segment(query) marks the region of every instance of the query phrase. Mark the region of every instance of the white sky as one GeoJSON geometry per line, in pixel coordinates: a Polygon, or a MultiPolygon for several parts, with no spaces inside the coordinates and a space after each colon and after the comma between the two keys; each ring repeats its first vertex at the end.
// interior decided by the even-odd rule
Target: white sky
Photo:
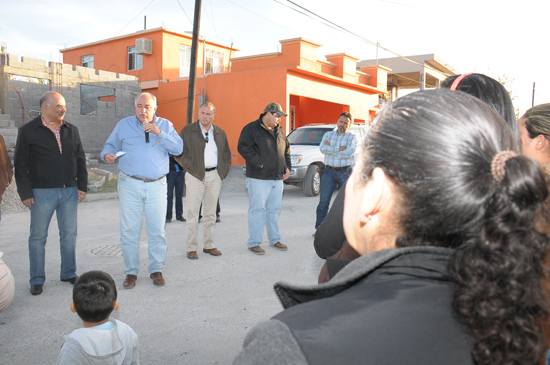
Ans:
{"type": "MultiPolygon", "coordinates": [[[[291,0],[297,4],[368,40],[405,56],[434,53],[461,72],[480,72],[495,78],[505,76],[512,80],[515,105],[522,113],[531,106],[533,82],[536,82],[535,105],[550,101],[550,79],[547,69],[550,57],[548,16],[550,4],[547,0],[525,0],[514,2],[493,0],[291,0]]],[[[58,0],[49,1],[27,0],[0,0],[0,42],[6,46],[9,53],[55,61],[61,61],[60,49],[79,45],[142,30],[146,15],[148,29],[162,26],[179,31],[191,31],[195,0],[96,0],[92,1],[58,0]]],[[[297,7],[287,0],[202,0],[201,36],[240,49],[239,56],[279,51],[279,40],[301,37],[323,44],[318,53],[318,59],[324,59],[324,55],[344,52],[361,59],[376,59],[376,47],[355,37],[326,26],[317,20],[294,11],[297,7]]],[[[389,52],[379,51],[379,58],[394,57],[389,52]]]]}

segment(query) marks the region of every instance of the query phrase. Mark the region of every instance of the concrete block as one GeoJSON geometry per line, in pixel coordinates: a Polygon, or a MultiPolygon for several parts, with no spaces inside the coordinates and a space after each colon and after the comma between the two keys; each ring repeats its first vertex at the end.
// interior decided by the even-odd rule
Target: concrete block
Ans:
{"type": "Polygon", "coordinates": [[[44,67],[47,65],[47,61],[45,60],[29,57],[23,56],[22,58],[21,56],[21,61],[24,63],[32,64],[43,65],[44,67]]]}
{"type": "Polygon", "coordinates": [[[81,66],[74,66],[74,72],[75,70],[76,74],[81,73],[85,73],[88,68],[81,66]]]}
{"type": "Polygon", "coordinates": [[[74,68],[73,65],[69,64],[62,64],[62,71],[64,75],[73,72],[74,68]]]}
{"type": "Polygon", "coordinates": [[[10,65],[10,62],[20,62],[19,56],[17,54],[9,53],[7,55],[7,65],[10,65]]]}
{"type": "Polygon", "coordinates": [[[21,68],[22,66],[22,64],[20,60],[18,55],[14,54],[7,54],[7,66],[13,67],[16,68],[21,68]]]}

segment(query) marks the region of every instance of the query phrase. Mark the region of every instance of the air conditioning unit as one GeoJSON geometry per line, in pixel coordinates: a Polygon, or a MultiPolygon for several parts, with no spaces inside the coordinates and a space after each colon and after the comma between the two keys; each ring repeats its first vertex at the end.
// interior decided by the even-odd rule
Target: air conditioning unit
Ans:
{"type": "Polygon", "coordinates": [[[135,48],[137,54],[146,54],[151,55],[152,53],[152,39],[140,38],[141,39],[136,39],[136,44],[135,48]]]}

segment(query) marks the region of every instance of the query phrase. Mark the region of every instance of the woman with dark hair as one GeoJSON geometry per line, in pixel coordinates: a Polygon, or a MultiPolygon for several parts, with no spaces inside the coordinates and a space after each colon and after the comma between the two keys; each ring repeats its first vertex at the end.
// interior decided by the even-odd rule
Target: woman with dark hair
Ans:
{"type": "Polygon", "coordinates": [[[258,324],[245,338],[244,347],[234,364],[262,363],[326,364],[537,364],[544,360],[545,340],[549,304],[543,284],[547,282],[544,260],[550,244],[548,237],[535,229],[534,223],[548,194],[544,175],[535,161],[519,154],[517,140],[503,120],[485,104],[466,94],[439,89],[414,93],[401,98],[378,114],[364,144],[360,158],[347,184],[344,211],[344,227],[348,243],[362,256],[347,265],[327,283],[303,288],[278,282],[274,287],[285,309],[269,321],[258,324]]]}
{"type": "MultiPolygon", "coordinates": [[[[517,124],[512,101],[508,92],[499,82],[483,74],[471,73],[466,74],[450,76],[441,84],[441,88],[448,89],[454,91],[458,90],[471,95],[481,100],[487,104],[501,116],[512,130],[515,137],[519,140],[520,136],[517,124]]],[[[340,206],[337,203],[339,199],[343,199],[344,190],[341,190],[337,197],[333,206],[326,219],[317,231],[321,234],[315,234],[314,245],[316,251],[319,256],[327,261],[320,273],[319,279],[319,283],[328,281],[332,274],[333,270],[338,268],[347,263],[344,259],[355,259],[355,253],[338,233],[343,231],[342,224],[341,212],[333,210],[340,206]]]]}
{"type": "Polygon", "coordinates": [[[518,123],[522,144],[523,153],[527,156],[531,157],[536,160],[547,174],[550,174],[550,102],[533,107],[526,111],[524,115],[519,119],[518,123]]]}
{"type": "Polygon", "coordinates": [[[453,90],[458,90],[474,96],[486,103],[502,117],[519,139],[519,135],[516,118],[513,104],[508,91],[501,83],[486,75],[475,73],[467,73],[465,74],[450,76],[441,83],[441,88],[453,90]]]}

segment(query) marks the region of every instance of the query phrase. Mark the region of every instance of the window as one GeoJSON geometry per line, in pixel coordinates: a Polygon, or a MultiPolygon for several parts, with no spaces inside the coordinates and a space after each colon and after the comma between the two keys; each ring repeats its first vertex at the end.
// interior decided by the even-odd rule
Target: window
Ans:
{"type": "Polygon", "coordinates": [[[111,88],[101,87],[93,85],[80,84],[80,100],[81,98],[80,113],[82,115],[92,115],[97,113],[98,105],[98,101],[107,102],[115,102],[115,89],[111,88]]]}
{"type": "Polygon", "coordinates": [[[143,56],[140,54],[136,54],[135,50],[135,46],[130,46],[132,47],[128,47],[128,69],[129,71],[142,69],[143,60],[143,56]]]}
{"type": "Polygon", "coordinates": [[[82,56],[82,66],[85,67],[90,68],[94,68],[94,55],[84,55],[86,56],[82,56]]]}
{"type": "Polygon", "coordinates": [[[180,68],[179,77],[188,77],[190,72],[191,56],[191,47],[183,45],[180,45],[180,68]]]}
{"type": "Polygon", "coordinates": [[[205,74],[219,73],[223,71],[223,53],[212,50],[206,50],[205,69],[205,74]]]}

